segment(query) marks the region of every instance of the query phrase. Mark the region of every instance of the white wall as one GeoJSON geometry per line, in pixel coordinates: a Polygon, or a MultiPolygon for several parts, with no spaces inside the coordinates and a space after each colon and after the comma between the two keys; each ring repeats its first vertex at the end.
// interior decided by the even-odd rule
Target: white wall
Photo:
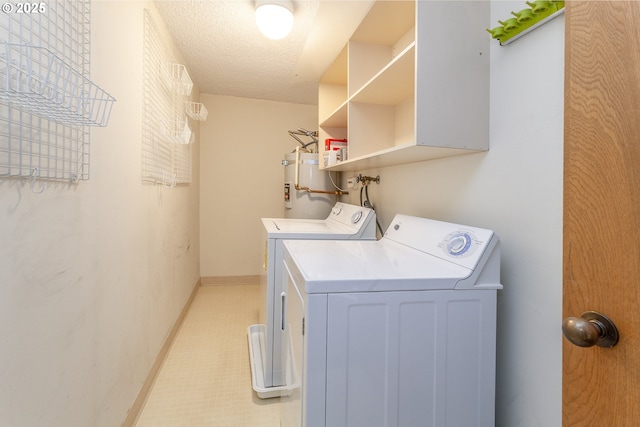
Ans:
{"type": "Polygon", "coordinates": [[[201,229],[201,275],[205,281],[209,277],[259,275],[261,270],[261,248],[262,217],[284,217],[283,191],[284,171],[281,160],[299,144],[286,131],[301,128],[317,130],[317,106],[206,94],[201,94],[201,101],[209,111],[208,120],[201,127],[201,194],[200,207],[201,229]]]}
{"type": "MultiPolygon", "coordinates": [[[[559,427],[561,423],[561,366],[562,230],[564,34],[564,15],[503,48],[495,41],[491,47],[491,147],[489,152],[362,172],[367,175],[380,175],[381,183],[370,187],[370,197],[384,230],[397,212],[495,229],[502,239],[502,282],[505,289],[499,293],[497,377],[497,427],[559,427]]],[[[522,2],[492,2],[491,20],[494,24],[526,6],[522,2]]],[[[360,201],[355,192],[347,199],[356,205],[360,201]]]]}
{"type": "Polygon", "coordinates": [[[0,336],[3,340],[0,355],[0,427],[113,427],[121,424],[138,393],[163,343],[199,278],[199,208],[198,149],[195,145],[194,184],[171,189],[141,184],[142,46],[143,7],[154,7],[144,2],[92,1],[92,79],[117,99],[108,127],[91,129],[91,178],[76,185],[50,183],[43,194],[35,195],[25,181],[0,179],[0,336]]]}

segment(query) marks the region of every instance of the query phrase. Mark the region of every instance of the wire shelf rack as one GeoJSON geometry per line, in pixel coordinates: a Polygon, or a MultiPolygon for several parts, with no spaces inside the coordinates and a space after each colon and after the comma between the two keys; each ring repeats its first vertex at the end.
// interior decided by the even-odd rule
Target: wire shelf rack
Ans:
{"type": "Polygon", "coordinates": [[[163,63],[161,66],[161,74],[163,78],[163,82],[166,84],[170,91],[175,92],[176,94],[188,96],[190,95],[193,87],[192,81],[185,66],[181,64],[173,63],[163,63]]]}
{"type": "Polygon", "coordinates": [[[194,120],[199,121],[206,121],[208,115],[208,111],[205,106],[201,103],[195,102],[187,102],[185,106],[187,115],[194,120]]]}
{"type": "Polygon", "coordinates": [[[142,136],[142,182],[158,184],[171,188],[179,184],[189,184],[192,179],[192,151],[191,144],[196,137],[188,121],[189,113],[188,106],[191,102],[189,98],[193,85],[185,65],[177,64],[170,48],[166,46],[149,11],[144,10],[143,81],[143,98],[144,102],[142,136]]]}
{"type": "MultiPolygon", "coordinates": [[[[115,99],[90,80],[91,0],[51,0],[39,4],[39,8],[30,8],[30,13],[0,13],[0,178],[24,178],[30,180],[32,190],[37,193],[45,189],[45,180],[77,181],[90,179],[90,127],[107,125],[115,99]]],[[[6,3],[9,10],[16,5],[6,3]]]]}
{"type": "Polygon", "coordinates": [[[47,48],[29,45],[0,42],[0,80],[3,84],[0,88],[0,97],[14,107],[24,111],[58,123],[73,125],[106,126],[113,106],[114,98],[73,68],[47,48]]]}
{"type": "Polygon", "coordinates": [[[160,120],[160,126],[162,134],[167,141],[177,144],[189,144],[192,140],[193,134],[188,124],[187,120],[160,120]]]}

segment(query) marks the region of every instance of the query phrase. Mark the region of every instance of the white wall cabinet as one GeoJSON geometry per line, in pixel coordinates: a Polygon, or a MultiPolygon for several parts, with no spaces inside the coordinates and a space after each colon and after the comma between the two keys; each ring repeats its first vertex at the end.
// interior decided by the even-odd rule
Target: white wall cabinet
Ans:
{"type": "MultiPolygon", "coordinates": [[[[489,150],[489,35],[485,30],[489,17],[489,1],[377,1],[339,55],[323,76],[319,85],[319,133],[321,142],[327,139],[348,139],[348,159],[327,167],[333,170],[354,171],[489,150]]],[[[322,160],[325,146],[321,144],[320,155],[322,160]]]]}

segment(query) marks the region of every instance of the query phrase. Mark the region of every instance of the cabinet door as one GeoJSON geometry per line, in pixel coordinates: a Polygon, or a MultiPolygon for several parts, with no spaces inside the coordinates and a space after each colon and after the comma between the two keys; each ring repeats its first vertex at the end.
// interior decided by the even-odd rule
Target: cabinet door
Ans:
{"type": "Polygon", "coordinates": [[[489,150],[489,57],[490,35],[484,30],[490,18],[490,1],[417,1],[416,106],[416,144],[426,146],[475,150],[489,150]]]}

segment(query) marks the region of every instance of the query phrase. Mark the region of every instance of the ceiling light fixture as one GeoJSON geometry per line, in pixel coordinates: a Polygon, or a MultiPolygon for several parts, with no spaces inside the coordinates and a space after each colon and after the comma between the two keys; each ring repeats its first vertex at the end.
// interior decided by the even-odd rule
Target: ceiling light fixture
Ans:
{"type": "Polygon", "coordinates": [[[256,23],[261,32],[267,37],[271,39],[278,40],[287,36],[291,30],[293,25],[293,3],[289,0],[256,0],[256,23]]]}

